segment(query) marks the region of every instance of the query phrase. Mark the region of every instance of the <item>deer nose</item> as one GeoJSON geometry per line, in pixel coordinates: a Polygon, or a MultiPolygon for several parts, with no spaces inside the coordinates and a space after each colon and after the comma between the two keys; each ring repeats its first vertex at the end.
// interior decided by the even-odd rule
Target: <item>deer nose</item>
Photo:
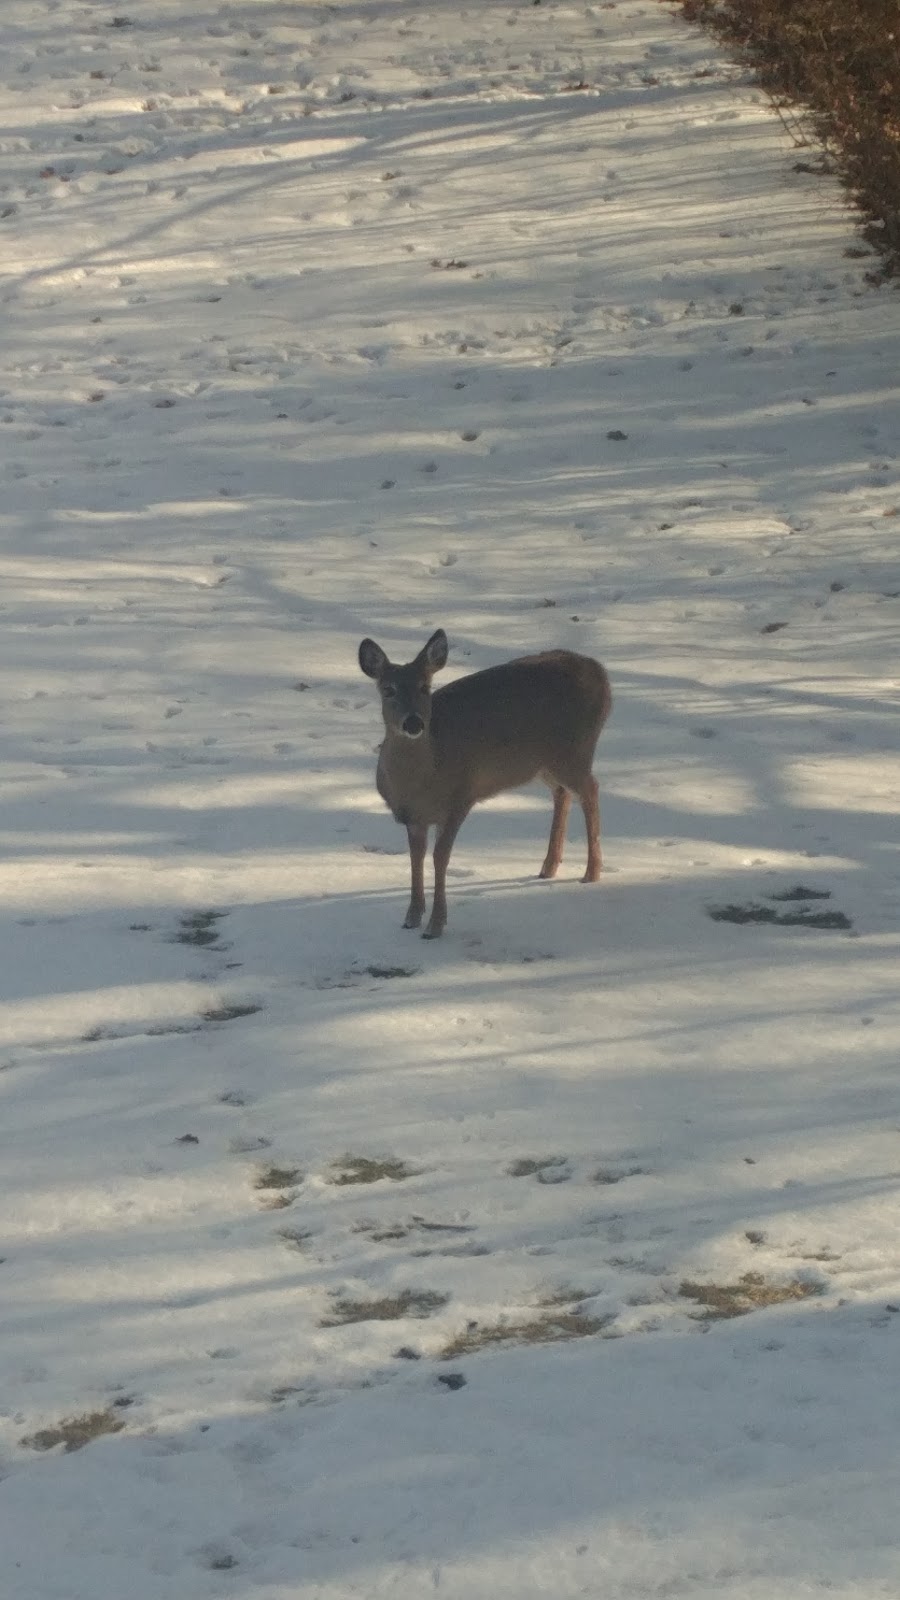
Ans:
{"type": "Polygon", "coordinates": [[[402,725],[402,730],[407,736],[415,738],[421,735],[424,731],[424,721],[419,715],[414,713],[407,716],[403,721],[402,725]]]}

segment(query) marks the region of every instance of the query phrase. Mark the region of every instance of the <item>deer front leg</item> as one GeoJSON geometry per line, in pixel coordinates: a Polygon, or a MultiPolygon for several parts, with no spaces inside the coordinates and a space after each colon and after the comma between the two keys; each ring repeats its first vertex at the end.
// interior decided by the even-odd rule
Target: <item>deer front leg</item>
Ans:
{"type": "Polygon", "coordinates": [[[598,784],[591,774],[586,780],[579,794],[586,825],[588,852],[586,870],[582,882],[596,882],[600,877],[602,862],[600,843],[600,821],[598,791],[598,784]]]}
{"type": "Polygon", "coordinates": [[[431,917],[422,937],[431,939],[441,936],[447,922],[446,877],[447,867],[455,839],[462,823],[471,808],[470,804],[464,804],[453,810],[438,831],[434,852],[434,893],[431,917]]]}
{"type": "Polygon", "coordinates": [[[571,802],[571,794],[565,786],[559,785],[553,789],[554,806],[553,817],[546,858],[540,870],[539,877],[543,879],[550,879],[554,877],[562,860],[568,818],[571,802]]]}
{"type": "Polygon", "coordinates": [[[406,916],[403,924],[404,928],[412,929],[420,926],[425,909],[424,872],[424,864],[427,848],[428,832],[427,828],[419,825],[407,824],[407,830],[411,871],[411,896],[406,916]]]}

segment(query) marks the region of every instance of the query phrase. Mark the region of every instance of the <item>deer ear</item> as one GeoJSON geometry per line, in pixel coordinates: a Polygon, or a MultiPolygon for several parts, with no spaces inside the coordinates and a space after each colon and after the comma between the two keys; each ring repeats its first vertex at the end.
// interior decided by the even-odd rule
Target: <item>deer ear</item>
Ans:
{"type": "Polygon", "coordinates": [[[376,680],[380,677],[388,663],[388,659],[385,653],[377,643],[369,638],[364,638],[360,644],[358,653],[359,665],[364,674],[376,680]]]}
{"type": "Polygon", "coordinates": [[[440,670],[446,663],[448,656],[448,641],[444,630],[438,629],[430,638],[421,653],[421,658],[431,673],[440,670]]]}

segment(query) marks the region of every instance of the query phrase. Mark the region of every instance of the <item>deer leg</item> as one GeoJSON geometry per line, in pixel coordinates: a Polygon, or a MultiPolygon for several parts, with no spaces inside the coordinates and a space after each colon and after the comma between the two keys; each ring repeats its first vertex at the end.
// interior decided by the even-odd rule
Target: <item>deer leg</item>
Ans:
{"type": "Polygon", "coordinates": [[[427,848],[428,832],[426,827],[409,824],[407,828],[411,870],[411,896],[403,927],[410,928],[419,928],[425,911],[424,864],[427,848]]]}
{"type": "Polygon", "coordinates": [[[602,861],[600,842],[600,822],[598,785],[596,781],[590,773],[578,791],[585,820],[588,850],[586,870],[582,882],[596,882],[600,876],[602,861]]]}
{"type": "Polygon", "coordinates": [[[558,785],[553,788],[554,809],[550,835],[546,857],[539,873],[540,879],[549,879],[555,877],[562,859],[569,813],[571,802],[571,793],[562,785],[558,785]]]}
{"type": "Polygon", "coordinates": [[[446,882],[447,866],[458,831],[471,807],[468,803],[452,812],[438,831],[434,852],[434,893],[431,917],[422,937],[431,939],[442,935],[447,919],[446,882]]]}

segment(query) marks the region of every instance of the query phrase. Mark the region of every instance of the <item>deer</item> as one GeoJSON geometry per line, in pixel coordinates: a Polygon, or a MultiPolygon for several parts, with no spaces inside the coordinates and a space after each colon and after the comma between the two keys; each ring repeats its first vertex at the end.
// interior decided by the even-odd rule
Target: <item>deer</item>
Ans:
{"type": "Polygon", "coordinates": [[[475,804],[539,778],[553,791],[553,815],[547,852],[538,877],[552,880],[561,865],[572,796],[580,800],[587,831],[587,866],[581,882],[596,883],[602,870],[598,786],[591,770],[597,741],[613,705],[606,668],[592,658],[563,649],[525,656],[466,675],[432,692],[432,676],[447,664],[449,646],[445,631],[438,629],[409,664],[395,664],[374,640],[365,637],[358,647],[359,666],[380,690],[385,736],[378,755],[376,787],[398,823],[406,827],[411,869],[411,894],[403,928],[419,929],[425,913],[424,865],[430,827],[436,828],[432,913],[422,936],[433,940],[443,933],[447,920],[446,874],[451,853],[461,825],[475,804]]]}

